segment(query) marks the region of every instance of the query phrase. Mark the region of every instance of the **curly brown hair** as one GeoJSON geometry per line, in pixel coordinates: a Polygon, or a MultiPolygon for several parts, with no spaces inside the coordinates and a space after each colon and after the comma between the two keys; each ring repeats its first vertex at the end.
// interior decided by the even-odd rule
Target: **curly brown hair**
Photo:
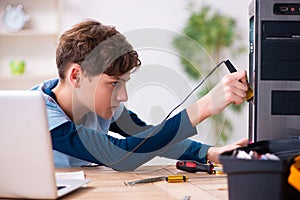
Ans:
{"type": "Polygon", "coordinates": [[[108,75],[117,77],[133,70],[141,65],[141,61],[139,60],[137,52],[133,48],[127,41],[125,36],[121,34],[112,26],[106,26],[95,20],[86,20],[75,25],[60,36],[58,46],[56,50],[56,61],[59,77],[64,80],[66,71],[69,63],[76,63],[80,65],[83,71],[89,76],[97,75],[101,73],[104,73],[108,75]]]}

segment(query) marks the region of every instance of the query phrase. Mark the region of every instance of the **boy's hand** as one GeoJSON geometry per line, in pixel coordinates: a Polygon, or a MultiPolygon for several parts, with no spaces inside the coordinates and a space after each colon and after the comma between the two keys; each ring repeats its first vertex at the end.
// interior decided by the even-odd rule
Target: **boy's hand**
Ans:
{"type": "Polygon", "coordinates": [[[220,163],[219,158],[220,154],[224,153],[222,152],[230,151],[243,146],[246,146],[248,143],[249,142],[247,138],[244,138],[232,144],[221,147],[210,147],[208,150],[207,155],[207,159],[212,162],[217,164],[220,163]]]}
{"type": "Polygon", "coordinates": [[[229,104],[233,103],[238,105],[244,102],[248,88],[247,76],[246,71],[241,71],[229,74],[228,74],[222,78],[222,80],[207,94],[210,98],[211,100],[211,115],[213,115],[217,114],[227,107],[229,104]]]}
{"type": "Polygon", "coordinates": [[[187,112],[192,125],[195,126],[207,118],[213,115],[220,113],[224,109],[230,104],[232,103],[236,104],[240,104],[244,102],[248,88],[247,76],[246,71],[240,71],[234,73],[228,74],[222,78],[222,80],[207,94],[201,98],[189,107],[187,108],[187,112]]]}

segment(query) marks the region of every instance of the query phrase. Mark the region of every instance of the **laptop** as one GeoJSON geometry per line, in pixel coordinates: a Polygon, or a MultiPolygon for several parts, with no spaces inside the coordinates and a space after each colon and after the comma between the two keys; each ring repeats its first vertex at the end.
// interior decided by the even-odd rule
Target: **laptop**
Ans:
{"type": "Polygon", "coordinates": [[[56,199],[77,189],[89,182],[89,180],[56,180],[54,162],[52,152],[51,136],[49,131],[44,98],[40,91],[10,91],[0,90],[0,153],[0,198],[22,198],[45,199],[56,199]]]}

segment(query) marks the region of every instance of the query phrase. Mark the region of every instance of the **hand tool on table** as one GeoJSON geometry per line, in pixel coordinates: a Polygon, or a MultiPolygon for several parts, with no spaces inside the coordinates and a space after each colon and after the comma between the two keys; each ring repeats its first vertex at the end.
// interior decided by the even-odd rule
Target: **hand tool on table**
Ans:
{"type": "Polygon", "coordinates": [[[177,161],[176,166],[177,169],[188,172],[192,173],[199,172],[207,172],[209,174],[215,174],[217,170],[218,171],[223,171],[219,168],[216,168],[212,163],[202,164],[204,163],[199,163],[195,161],[185,160],[180,160],[182,161],[177,161]]]}
{"type": "Polygon", "coordinates": [[[161,176],[152,178],[148,178],[134,181],[128,182],[124,182],[125,185],[129,185],[131,186],[136,184],[147,183],[151,183],[159,181],[167,181],[169,183],[186,182],[188,179],[189,178],[185,175],[171,175],[167,176],[161,176]]]}

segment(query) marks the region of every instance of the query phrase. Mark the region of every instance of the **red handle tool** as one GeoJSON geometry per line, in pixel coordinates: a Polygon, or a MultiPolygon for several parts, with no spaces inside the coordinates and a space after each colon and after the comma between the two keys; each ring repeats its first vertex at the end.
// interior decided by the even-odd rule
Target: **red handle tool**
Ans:
{"type": "Polygon", "coordinates": [[[207,172],[208,174],[212,174],[216,173],[214,169],[213,163],[212,165],[211,163],[205,164],[199,163],[195,161],[177,161],[176,166],[176,168],[180,170],[185,171],[192,173],[199,172],[207,172]]]}

